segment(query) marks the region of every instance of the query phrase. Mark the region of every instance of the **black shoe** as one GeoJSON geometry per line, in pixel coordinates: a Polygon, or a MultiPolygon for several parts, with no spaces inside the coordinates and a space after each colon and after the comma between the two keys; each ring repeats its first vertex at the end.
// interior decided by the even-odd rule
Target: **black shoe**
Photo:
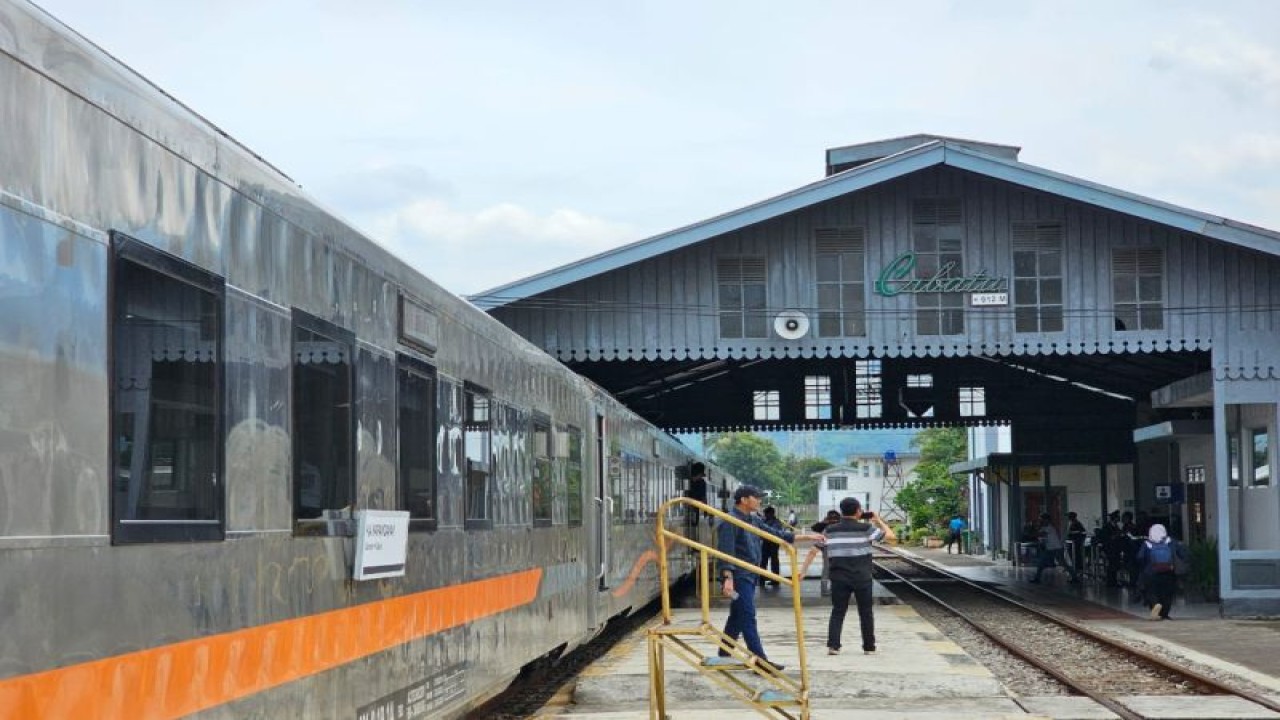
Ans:
{"type": "Polygon", "coordinates": [[[1029,580],[1029,583],[1034,584],[1039,584],[1040,580],[1034,578],[1029,580]]]}
{"type": "Polygon", "coordinates": [[[730,657],[732,653],[722,648],[718,652],[718,657],[730,657]]]}
{"type": "Polygon", "coordinates": [[[774,663],[771,661],[757,657],[752,657],[746,663],[749,668],[760,670],[771,671],[781,673],[786,666],[774,663]]]}

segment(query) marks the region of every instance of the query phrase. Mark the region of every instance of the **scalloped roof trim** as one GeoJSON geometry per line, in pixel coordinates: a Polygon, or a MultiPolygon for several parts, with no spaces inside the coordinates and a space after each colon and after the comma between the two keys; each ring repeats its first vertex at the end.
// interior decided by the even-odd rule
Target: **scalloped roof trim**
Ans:
{"type": "Polygon", "coordinates": [[[902,346],[791,345],[787,346],[720,346],[689,348],[641,348],[580,350],[552,348],[547,350],[561,361],[666,360],[859,358],[912,357],[962,357],[980,355],[1075,355],[1122,354],[1134,352],[1207,351],[1212,350],[1212,341],[1202,338],[1186,339],[1150,338],[1117,341],[1065,342],[987,343],[973,345],[937,344],[917,344],[902,346]]]}

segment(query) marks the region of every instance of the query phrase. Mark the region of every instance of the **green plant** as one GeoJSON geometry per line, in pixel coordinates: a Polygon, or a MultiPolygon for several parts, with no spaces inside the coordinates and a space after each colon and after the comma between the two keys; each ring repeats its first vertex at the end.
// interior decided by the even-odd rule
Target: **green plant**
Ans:
{"type": "Polygon", "coordinates": [[[913,528],[910,532],[909,541],[911,545],[923,545],[925,538],[933,536],[934,534],[930,528],[926,527],[913,528]]]}
{"type": "Polygon", "coordinates": [[[1207,600],[1216,600],[1218,596],[1219,584],[1219,567],[1218,544],[1214,536],[1188,543],[1187,548],[1190,567],[1186,580],[1189,588],[1193,588],[1201,592],[1207,600]]]}
{"type": "Polygon", "coordinates": [[[920,449],[921,461],[915,466],[914,477],[895,495],[895,503],[908,514],[911,525],[945,527],[953,515],[966,515],[965,483],[949,473],[948,467],[966,457],[966,436],[963,428],[932,428],[921,431],[912,441],[912,446],[920,449]]]}

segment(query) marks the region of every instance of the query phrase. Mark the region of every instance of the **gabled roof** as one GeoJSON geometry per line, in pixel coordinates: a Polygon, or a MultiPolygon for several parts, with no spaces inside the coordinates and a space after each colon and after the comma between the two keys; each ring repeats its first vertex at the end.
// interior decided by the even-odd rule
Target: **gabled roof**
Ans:
{"type": "Polygon", "coordinates": [[[989,155],[1017,161],[1020,148],[1018,147],[929,134],[915,134],[905,136],[827,149],[826,154],[826,163],[829,175],[923,145],[933,141],[946,142],[949,146],[966,148],[989,155]]]}
{"type": "Polygon", "coordinates": [[[811,473],[810,476],[815,478],[839,473],[850,474],[856,474],[857,470],[846,465],[840,465],[811,473]]]}
{"type": "Polygon", "coordinates": [[[708,239],[938,165],[949,166],[1133,216],[1264,253],[1280,256],[1280,233],[1166,203],[972,149],[971,145],[948,139],[937,139],[834,175],[757,203],[470,296],[470,301],[484,309],[492,309],[701,242],[708,239]]]}

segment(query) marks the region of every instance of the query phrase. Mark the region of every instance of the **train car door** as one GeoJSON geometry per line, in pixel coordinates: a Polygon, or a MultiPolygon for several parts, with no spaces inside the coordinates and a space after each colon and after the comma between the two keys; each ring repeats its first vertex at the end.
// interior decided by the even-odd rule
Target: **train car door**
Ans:
{"type": "Polygon", "coordinates": [[[593,566],[597,574],[597,590],[602,591],[609,590],[610,536],[612,530],[613,498],[609,491],[610,460],[605,417],[597,412],[595,422],[595,459],[594,507],[596,511],[595,528],[592,545],[593,566]]]}

